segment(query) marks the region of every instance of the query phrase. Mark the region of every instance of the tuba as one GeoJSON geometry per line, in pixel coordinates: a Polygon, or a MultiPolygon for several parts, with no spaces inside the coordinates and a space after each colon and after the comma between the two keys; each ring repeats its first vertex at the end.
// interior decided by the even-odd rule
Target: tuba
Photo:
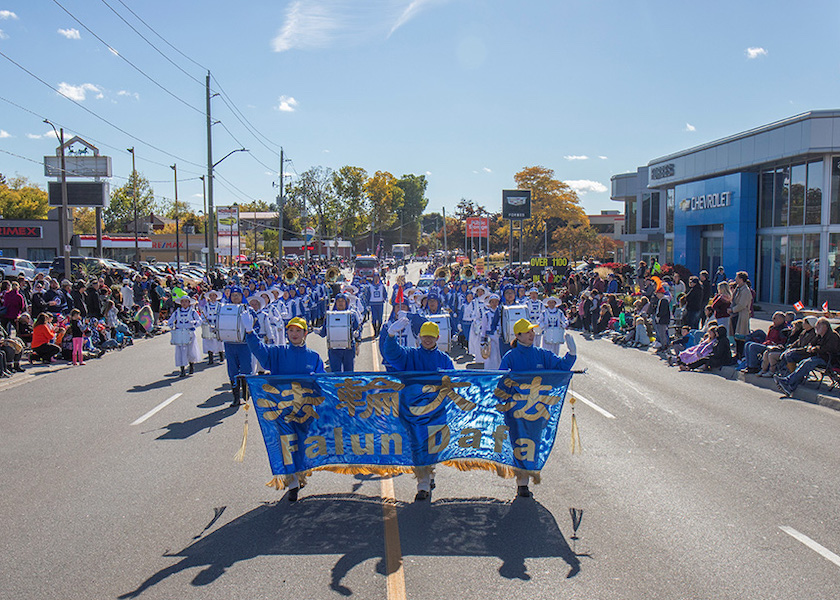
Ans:
{"type": "Polygon", "coordinates": [[[491,354],[490,342],[486,342],[481,345],[480,349],[481,357],[485,360],[489,359],[491,354]]]}
{"type": "Polygon", "coordinates": [[[340,275],[340,270],[333,266],[327,269],[325,278],[327,283],[335,283],[338,279],[340,275]]]}
{"type": "Polygon", "coordinates": [[[449,281],[451,274],[450,270],[447,266],[442,266],[435,270],[434,275],[434,279],[443,279],[449,281]]]}
{"type": "Polygon", "coordinates": [[[288,267],[283,273],[283,281],[288,285],[295,285],[300,278],[300,274],[297,269],[293,267],[288,267]]]}
{"type": "Polygon", "coordinates": [[[471,264],[467,264],[462,267],[460,274],[460,278],[461,280],[469,282],[475,279],[476,275],[475,267],[471,264]]]}

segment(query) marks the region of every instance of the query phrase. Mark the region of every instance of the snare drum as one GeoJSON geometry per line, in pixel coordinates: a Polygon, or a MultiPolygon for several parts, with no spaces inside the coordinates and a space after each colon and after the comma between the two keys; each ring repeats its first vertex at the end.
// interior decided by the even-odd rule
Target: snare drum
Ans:
{"type": "Polygon", "coordinates": [[[526,305],[514,305],[512,306],[502,306],[502,330],[505,342],[509,344],[515,339],[514,324],[520,319],[528,319],[528,311],[526,305]]]}
{"type": "Polygon", "coordinates": [[[176,328],[171,330],[171,336],[170,341],[171,345],[182,346],[191,344],[192,333],[189,329],[183,328],[176,328]]]}
{"type": "Polygon", "coordinates": [[[210,340],[213,339],[218,339],[212,327],[209,322],[204,322],[201,326],[201,335],[202,339],[210,340]]]}
{"type": "Polygon", "coordinates": [[[352,335],[351,326],[352,320],[351,315],[351,311],[326,311],[326,326],[327,344],[329,349],[348,349],[352,347],[352,335]]]}
{"type": "Polygon", "coordinates": [[[244,305],[240,304],[227,304],[220,307],[218,314],[217,325],[218,339],[223,342],[236,343],[243,343],[245,336],[245,332],[241,320],[241,315],[248,308],[244,305]]]}

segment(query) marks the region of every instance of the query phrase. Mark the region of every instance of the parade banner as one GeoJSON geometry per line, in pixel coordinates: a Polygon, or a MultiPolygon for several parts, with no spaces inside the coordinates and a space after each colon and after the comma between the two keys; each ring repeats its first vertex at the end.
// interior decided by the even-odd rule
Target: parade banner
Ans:
{"type": "Polygon", "coordinates": [[[442,463],[462,470],[489,469],[504,477],[527,473],[537,480],[553,446],[560,415],[572,373],[559,371],[517,372],[455,370],[434,372],[392,373],[372,372],[324,374],[304,376],[249,376],[247,380],[264,439],[274,479],[269,484],[281,489],[292,475],[318,470],[379,474],[411,472],[413,468],[442,463]]]}

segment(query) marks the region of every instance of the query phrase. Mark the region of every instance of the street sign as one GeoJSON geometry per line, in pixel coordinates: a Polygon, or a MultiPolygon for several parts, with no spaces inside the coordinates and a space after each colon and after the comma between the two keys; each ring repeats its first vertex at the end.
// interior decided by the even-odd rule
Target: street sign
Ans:
{"type": "MultiPolygon", "coordinates": [[[[65,163],[66,177],[80,177],[87,178],[108,177],[112,177],[112,168],[111,157],[105,156],[65,155],[65,163]]],[[[61,177],[61,169],[60,156],[44,156],[44,175],[50,177],[61,177]]]]}
{"type": "Polygon", "coordinates": [[[503,200],[502,210],[504,219],[522,220],[531,218],[531,190],[502,190],[503,200]]]}
{"type": "MultiPolygon", "coordinates": [[[[69,207],[107,207],[110,193],[110,186],[108,182],[101,181],[95,182],[77,182],[66,182],[67,190],[67,203],[69,207]]],[[[61,182],[49,181],[48,185],[49,206],[62,206],[62,186],[61,182]]]]}
{"type": "Polygon", "coordinates": [[[489,237],[489,218],[485,217],[469,217],[466,219],[467,237],[489,237]]]}

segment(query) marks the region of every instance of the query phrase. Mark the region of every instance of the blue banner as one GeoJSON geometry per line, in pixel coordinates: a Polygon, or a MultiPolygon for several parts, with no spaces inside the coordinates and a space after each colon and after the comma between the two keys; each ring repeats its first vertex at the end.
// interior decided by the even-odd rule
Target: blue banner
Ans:
{"type": "Polygon", "coordinates": [[[252,376],[247,379],[275,479],[319,469],[343,472],[409,472],[411,468],[442,463],[462,469],[491,469],[504,476],[525,473],[538,475],[552,449],[565,396],[571,379],[572,372],[544,371],[524,373],[455,370],[434,372],[376,373],[371,372],[284,376],[252,376]]]}

